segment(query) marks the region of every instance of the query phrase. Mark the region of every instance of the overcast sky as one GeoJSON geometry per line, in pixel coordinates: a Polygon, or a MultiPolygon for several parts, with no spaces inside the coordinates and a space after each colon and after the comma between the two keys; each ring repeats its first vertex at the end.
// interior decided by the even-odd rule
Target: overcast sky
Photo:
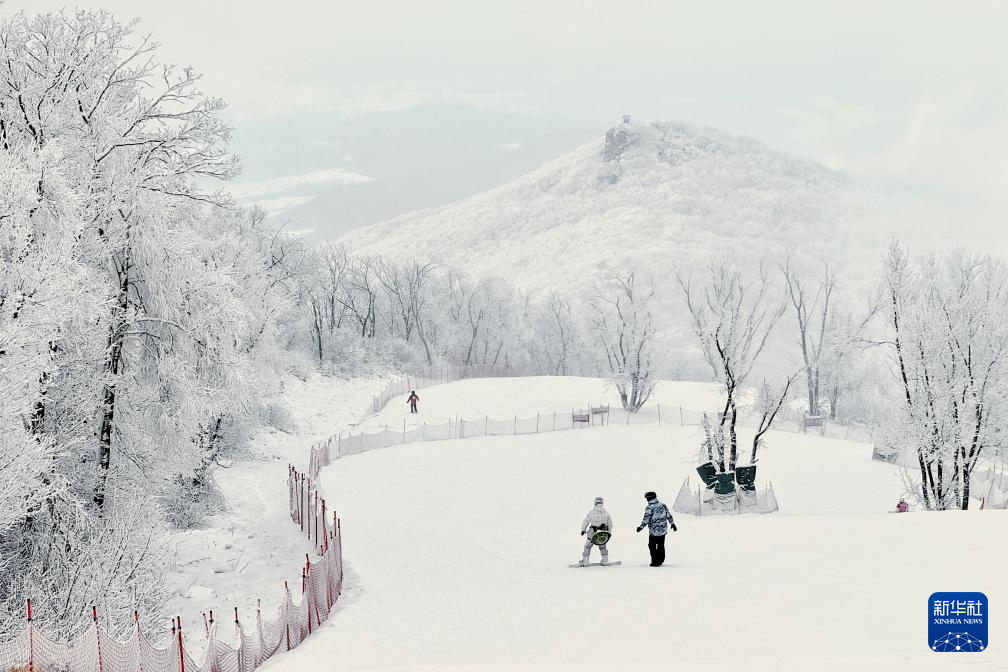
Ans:
{"type": "MultiPolygon", "coordinates": [[[[350,189],[384,180],[405,168],[393,148],[430,128],[430,109],[445,110],[469,148],[438,180],[472,169],[481,178],[459,190],[486,188],[590,138],[600,137],[625,112],[644,119],[684,119],[752,136],[787,151],[816,158],[856,177],[930,195],[974,218],[998,222],[1008,206],[1008,40],[1008,2],[843,1],[681,2],[508,1],[338,2],[322,0],[276,2],[203,0],[98,0],[120,18],[140,17],[140,32],[152,32],[162,44],[163,59],[193,66],[205,73],[205,91],[226,98],[245,166],[245,192],[304,201],[329,185],[350,189]],[[354,144],[350,135],[376,121],[384,141],[354,144]],[[508,163],[500,154],[535,146],[508,163]],[[507,134],[490,132],[503,123],[507,134]]],[[[0,12],[54,10],[67,4],[54,0],[8,0],[0,12]]],[[[451,159],[456,147],[439,147],[451,159]]]]}

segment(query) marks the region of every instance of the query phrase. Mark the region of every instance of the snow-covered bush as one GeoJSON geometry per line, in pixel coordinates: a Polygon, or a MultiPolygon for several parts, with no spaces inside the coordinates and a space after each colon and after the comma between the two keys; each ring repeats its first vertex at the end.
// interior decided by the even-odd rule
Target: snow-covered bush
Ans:
{"type": "Polygon", "coordinates": [[[101,605],[107,616],[109,625],[118,636],[126,635],[132,627],[134,608],[139,610],[142,626],[147,632],[160,633],[167,603],[163,578],[167,553],[161,542],[164,532],[156,501],[111,489],[109,493],[110,507],[100,516],[68,497],[54,498],[5,536],[3,552],[18,569],[0,581],[0,619],[6,632],[23,625],[24,596],[31,596],[36,622],[49,634],[65,637],[86,626],[90,605],[101,605]]]}
{"type": "Polygon", "coordinates": [[[297,423],[290,409],[284,404],[273,401],[269,401],[261,405],[259,415],[260,419],[265,425],[286,433],[293,433],[297,431],[297,423]]]}
{"type": "Polygon", "coordinates": [[[208,516],[223,512],[227,505],[216,484],[213,474],[208,472],[201,475],[176,474],[164,487],[160,499],[160,505],[168,524],[177,529],[184,530],[200,527],[208,516]]]}

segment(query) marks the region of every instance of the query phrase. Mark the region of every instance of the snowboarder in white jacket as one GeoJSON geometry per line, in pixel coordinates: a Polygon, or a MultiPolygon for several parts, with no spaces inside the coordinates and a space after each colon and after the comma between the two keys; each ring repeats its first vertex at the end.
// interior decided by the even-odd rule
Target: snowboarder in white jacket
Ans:
{"type": "MultiPolygon", "coordinates": [[[[587,537],[584,547],[583,556],[579,564],[585,566],[589,564],[589,558],[592,547],[597,544],[592,540],[597,531],[604,530],[611,533],[613,526],[611,517],[604,507],[604,499],[600,496],[595,498],[593,507],[584,518],[581,528],[581,535],[587,537]]],[[[608,554],[606,542],[599,545],[601,556],[601,565],[608,565],[608,554]]]]}

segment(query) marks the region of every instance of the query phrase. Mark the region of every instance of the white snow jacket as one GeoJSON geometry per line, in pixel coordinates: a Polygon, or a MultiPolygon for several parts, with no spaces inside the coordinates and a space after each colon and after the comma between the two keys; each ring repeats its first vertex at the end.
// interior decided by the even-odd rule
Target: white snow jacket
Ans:
{"type": "Polygon", "coordinates": [[[611,517],[602,504],[596,504],[587,514],[584,519],[581,528],[581,532],[586,532],[591,527],[599,528],[604,523],[609,531],[613,531],[613,525],[611,517]]]}

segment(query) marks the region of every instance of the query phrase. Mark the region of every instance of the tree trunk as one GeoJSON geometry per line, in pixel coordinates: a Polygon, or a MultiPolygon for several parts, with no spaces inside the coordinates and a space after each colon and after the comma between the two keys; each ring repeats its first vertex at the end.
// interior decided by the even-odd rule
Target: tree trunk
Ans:
{"type": "Polygon", "coordinates": [[[425,334],[422,328],[420,320],[416,319],[417,332],[425,351],[426,360],[428,366],[433,366],[432,354],[425,334]]]}
{"type": "MultiPolygon", "coordinates": [[[[107,380],[103,387],[102,398],[102,413],[99,431],[98,460],[99,471],[93,497],[94,504],[100,508],[104,506],[107,477],[110,468],[111,452],[111,440],[114,427],[116,395],[116,378],[119,372],[125,326],[125,320],[118,319],[116,323],[110,330],[110,338],[109,353],[106,359],[104,370],[107,380]]],[[[125,292],[120,295],[125,297],[125,292]]]]}
{"type": "Polygon", "coordinates": [[[323,327],[324,317],[318,302],[312,299],[313,325],[313,329],[316,338],[317,352],[320,366],[323,361],[323,327]]]}
{"type": "MultiPolygon", "coordinates": [[[[119,273],[119,291],[109,335],[109,345],[103,369],[105,378],[102,394],[101,419],[99,430],[98,457],[98,474],[93,496],[94,503],[99,509],[104,506],[106,495],[106,486],[111,460],[111,442],[114,429],[117,378],[120,373],[123,343],[127,329],[126,321],[129,305],[130,278],[131,268],[128,246],[126,256],[119,273]]],[[[129,228],[127,228],[127,246],[129,243],[129,228]]]]}
{"type": "Polygon", "coordinates": [[[818,402],[816,396],[813,378],[813,373],[811,369],[807,368],[806,371],[807,388],[808,402],[808,411],[809,415],[816,415],[818,410],[818,402]]]}
{"type": "Polygon", "coordinates": [[[964,469],[963,472],[963,494],[961,506],[962,510],[968,510],[969,506],[971,471],[964,469]]]}
{"type": "Polygon", "coordinates": [[[922,493],[926,508],[930,510],[933,508],[931,502],[928,490],[927,479],[927,469],[924,457],[923,449],[919,447],[918,452],[919,465],[922,479],[921,485],[922,493]]]}
{"type": "Polygon", "coordinates": [[[729,427],[730,437],[730,465],[728,471],[734,471],[737,461],[737,435],[736,430],[737,410],[734,399],[731,404],[731,418],[729,427]]]}
{"type": "Polygon", "coordinates": [[[966,453],[964,447],[961,451],[958,446],[954,449],[953,472],[953,488],[954,502],[956,507],[961,506],[960,476],[962,472],[962,465],[960,461],[960,452],[964,455],[966,453]]]}
{"type": "Polygon", "coordinates": [[[472,330],[472,334],[470,342],[464,362],[467,366],[471,365],[471,360],[473,349],[476,343],[478,336],[479,327],[478,325],[472,330]]]}
{"type": "Polygon", "coordinates": [[[209,428],[205,435],[205,442],[201,439],[204,444],[201,453],[200,462],[193,476],[193,486],[200,485],[204,482],[206,473],[219,454],[222,440],[221,428],[223,419],[223,415],[218,415],[209,428]]]}
{"type": "Polygon", "coordinates": [[[29,423],[30,433],[37,437],[44,431],[46,386],[49,375],[48,372],[43,372],[39,379],[39,388],[40,386],[39,396],[33,406],[29,423]]]}
{"type": "MultiPolygon", "coordinates": [[[[47,386],[50,376],[49,371],[45,371],[40,375],[39,382],[39,395],[33,405],[29,423],[29,429],[31,434],[36,437],[36,441],[41,439],[37,438],[44,432],[45,425],[47,386]]],[[[55,358],[58,348],[55,342],[50,342],[49,347],[51,355],[55,358]]]]}

